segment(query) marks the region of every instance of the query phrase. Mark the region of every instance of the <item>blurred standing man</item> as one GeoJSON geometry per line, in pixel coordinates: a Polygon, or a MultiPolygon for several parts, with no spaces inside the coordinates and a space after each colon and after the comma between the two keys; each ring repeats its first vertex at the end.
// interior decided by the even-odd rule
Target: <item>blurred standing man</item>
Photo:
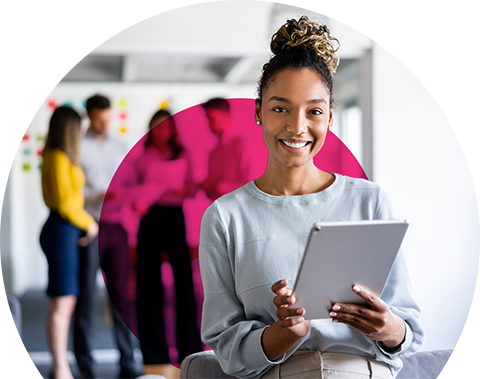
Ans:
{"type": "MultiPolygon", "coordinates": [[[[114,321],[114,333],[116,342],[121,355],[119,378],[134,378],[141,373],[135,366],[130,331],[119,315],[127,318],[134,307],[134,299],[129,299],[126,290],[127,280],[131,266],[129,260],[130,253],[127,240],[127,234],[121,223],[121,212],[105,212],[105,216],[99,224],[100,244],[98,237],[85,247],[81,248],[80,257],[80,292],[77,302],[74,320],[74,351],[79,368],[84,378],[95,378],[91,348],[91,325],[94,307],[95,279],[100,266],[104,272],[112,305],[112,313],[114,321]]],[[[127,151],[123,144],[108,135],[111,115],[110,101],[105,96],[95,95],[87,100],[86,107],[90,125],[81,144],[82,167],[85,173],[85,207],[99,223],[101,209],[108,186],[118,166],[126,155],[127,151]]],[[[135,321],[125,320],[130,325],[136,325],[135,321]]]]}
{"type": "Polygon", "coordinates": [[[230,126],[231,122],[230,117],[230,106],[227,100],[222,98],[213,98],[208,101],[202,106],[205,111],[211,131],[219,137],[217,146],[210,152],[209,162],[208,177],[200,186],[212,201],[225,194],[232,191],[245,184],[249,181],[249,162],[248,155],[245,148],[245,142],[230,126]]]}

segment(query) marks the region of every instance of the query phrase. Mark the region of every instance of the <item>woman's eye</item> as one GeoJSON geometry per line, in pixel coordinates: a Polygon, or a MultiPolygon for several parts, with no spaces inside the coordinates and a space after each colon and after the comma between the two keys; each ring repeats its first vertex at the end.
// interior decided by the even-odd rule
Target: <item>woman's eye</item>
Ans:
{"type": "Polygon", "coordinates": [[[281,107],[276,107],[272,109],[275,111],[273,112],[281,113],[286,112],[286,109],[281,107]]]}
{"type": "Polygon", "coordinates": [[[311,113],[315,115],[321,115],[322,113],[322,111],[317,109],[316,110],[312,110],[311,113]]]}

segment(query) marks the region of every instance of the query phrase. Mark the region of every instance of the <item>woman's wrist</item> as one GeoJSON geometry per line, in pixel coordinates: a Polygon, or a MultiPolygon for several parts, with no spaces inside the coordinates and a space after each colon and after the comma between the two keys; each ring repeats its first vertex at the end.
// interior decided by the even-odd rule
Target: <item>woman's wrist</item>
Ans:
{"type": "Polygon", "coordinates": [[[394,334],[394,338],[390,340],[381,341],[381,343],[385,351],[390,352],[392,352],[396,350],[402,345],[405,340],[406,336],[406,327],[404,321],[397,316],[396,315],[397,325],[399,325],[395,328],[400,332],[394,334]]]}
{"type": "Polygon", "coordinates": [[[275,361],[279,359],[298,342],[301,338],[289,330],[284,328],[280,326],[280,321],[278,321],[273,324],[265,328],[261,340],[262,347],[265,355],[270,361],[275,361]]]}

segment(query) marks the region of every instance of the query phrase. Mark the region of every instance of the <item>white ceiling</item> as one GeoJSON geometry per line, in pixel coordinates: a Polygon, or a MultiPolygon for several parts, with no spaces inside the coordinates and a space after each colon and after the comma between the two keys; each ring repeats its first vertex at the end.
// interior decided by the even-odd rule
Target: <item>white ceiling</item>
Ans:
{"type": "Polygon", "coordinates": [[[227,82],[232,83],[255,82],[259,75],[262,65],[269,58],[269,43],[271,35],[288,19],[306,14],[329,26],[332,34],[341,41],[340,57],[344,60],[359,57],[364,50],[371,47],[371,40],[345,25],[317,13],[286,5],[262,1],[220,1],[191,6],[160,14],[145,20],[123,31],[102,44],[77,65],[63,80],[68,81],[114,81],[137,82],[227,82]]]}

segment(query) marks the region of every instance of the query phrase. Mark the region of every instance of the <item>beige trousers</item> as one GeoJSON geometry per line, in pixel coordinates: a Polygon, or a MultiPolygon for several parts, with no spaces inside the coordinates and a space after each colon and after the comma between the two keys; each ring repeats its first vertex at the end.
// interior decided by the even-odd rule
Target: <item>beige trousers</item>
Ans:
{"type": "Polygon", "coordinates": [[[261,379],[281,379],[285,378],[300,379],[307,378],[330,379],[392,379],[393,377],[387,364],[370,359],[354,355],[335,353],[324,353],[317,351],[306,351],[302,350],[296,352],[288,359],[284,363],[274,366],[261,377],[261,379]]]}

